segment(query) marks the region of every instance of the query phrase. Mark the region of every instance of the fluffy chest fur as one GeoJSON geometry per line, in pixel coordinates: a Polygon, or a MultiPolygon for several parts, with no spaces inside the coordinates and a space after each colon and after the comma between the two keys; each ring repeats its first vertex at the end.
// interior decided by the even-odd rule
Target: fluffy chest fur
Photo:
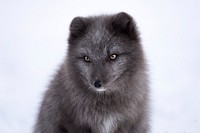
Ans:
{"type": "Polygon", "coordinates": [[[112,115],[108,116],[110,117],[104,118],[103,122],[102,120],[102,125],[100,127],[100,132],[103,133],[109,133],[113,132],[116,127],[117,123],[117,117],[112,115]]]}
{"type": "MultiPolygon", "coordinates": [[[[72,104],[74,108],[68,109],[68,111],[71,110],[70,112],[72,112],[69,114],[73,114],[73,120],[75,117],[75,123],[79,125],[85,125],[90,128],[91,128],[92,132],[97,133],[114,133],[115,130],[118,126],[118,122],[119,124],[122,119],[123,121],[123,117],[121,117],[119,109],[117,109],[115,105],[118,103],[116,98],[112,99],[109,98],[111,97],[103,96],[99,95],[99,97],[96,96],[96,100],[94,97],[88,96],[78,100],[81,102],[76,102],[72,104]],[[76,110],[76,112],[73,111],[76,110]]],[[[121,108],[126,108],[123,106],[121,106],[121,108]]],[[[74,100],[77,101],[77,100],[78,99],[74,100]]]]}

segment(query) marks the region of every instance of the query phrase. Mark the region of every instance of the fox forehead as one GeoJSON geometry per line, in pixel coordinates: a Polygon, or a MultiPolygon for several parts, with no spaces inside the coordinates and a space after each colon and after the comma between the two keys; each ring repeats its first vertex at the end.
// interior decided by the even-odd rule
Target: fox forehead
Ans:
{"type": "Polygon", "coordinates": [[[80,54],[84,56],[85,55],[89,56],[90,55],[94,56],[95,58],[95,55],[98,59],[98,57],[101,58],[108,55],[115,54],[119,54],[126,53],[126,50],[123,48],[121,47],[124,47],[119,44],[111,43],[107,43],[109,44],[90,44],[80,47],[82,48],[77,48],[78,52],[78,54],[80,54]]]}

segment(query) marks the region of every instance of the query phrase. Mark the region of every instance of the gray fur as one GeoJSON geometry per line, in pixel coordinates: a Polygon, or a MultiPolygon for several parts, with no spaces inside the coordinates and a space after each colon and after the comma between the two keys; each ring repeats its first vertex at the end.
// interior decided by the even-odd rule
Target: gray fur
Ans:
{"type": "Polygon", "coordinates": [[[130,15],[122,12],[117,14],[88,17],[78,17],[74,18],[70,26],[69,46],[66,58],[51,83],[48,90],[45,94],[35,127],[34,133],[147,133],[149,128],[148,123],[148,84],[146,72],[146,66],[141,45],[139,36],[135,22],[130,15]],[[94,82],[97,80],[101,81],[101,87],[99,88],[94,87],[94,82]],[[111,54],[116,54],[117,56],[115,60],[108,59],[111,54]],[[91,61],[89,62],[84,61],[85,56],[89,57],[91,61]]]}

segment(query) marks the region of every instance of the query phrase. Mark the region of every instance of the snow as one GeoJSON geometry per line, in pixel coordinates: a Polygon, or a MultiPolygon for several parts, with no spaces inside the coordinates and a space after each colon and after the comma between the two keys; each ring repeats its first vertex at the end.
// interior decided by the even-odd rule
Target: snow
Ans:
{"type": "Polygon", "coordinates": [[[43,94],[47,87],[49,81],[64,58],[67,47],[68,28],[71,21],[75,16],[83,16],[114,13],[124,11],[132,15],[138,24],[141,34],[143,45],[149,65],[149,70],[151,85],[151,133],[196,133],[200,132],[200,58],[200,23],[200,1],[194,0],[171,0],[165,1],[151,0],[147,1],[143,0],[138,1],[134,0],[114,1],[110,1],[100,0],[96,1],[66,0],[37,0],[33,1],[29,0],[21,0],[15,1],[13,0],[1,1],[0,2],[0,96],[0,133],[31,133],[33,128],[43,94]]]}

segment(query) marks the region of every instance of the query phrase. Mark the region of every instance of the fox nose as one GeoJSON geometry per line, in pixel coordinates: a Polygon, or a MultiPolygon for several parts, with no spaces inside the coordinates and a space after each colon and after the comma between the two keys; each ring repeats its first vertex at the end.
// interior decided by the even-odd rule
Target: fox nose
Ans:
{"type": "Polygon", "coordinates": [[[100,80],[96,80],[94,83],[94,85],[97,89],[98,88],[102,87],[102,82],[100,80]]]}

